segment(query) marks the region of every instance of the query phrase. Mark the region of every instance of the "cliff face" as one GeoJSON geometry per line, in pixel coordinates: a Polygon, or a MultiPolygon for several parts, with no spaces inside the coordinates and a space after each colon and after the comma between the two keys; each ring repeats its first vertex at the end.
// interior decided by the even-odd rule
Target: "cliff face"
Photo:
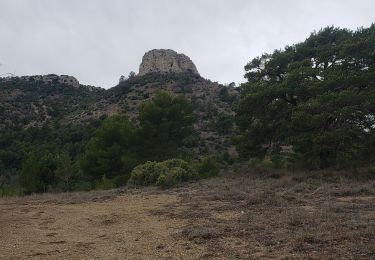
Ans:
{"type": "Polygon", "coordinates": [[[194,74],[199,75],[198,71],[197,71],[196,67],[189,57],[183,54],[180,54],[172,50],[166,49],[157,49],[147,52],[143,57],[142,62],[139,69],[139,77],[149,73],[153,73],[157,72],[162,73],[172,72],[177,73],[184,73],[188,72],[194,74]]]}

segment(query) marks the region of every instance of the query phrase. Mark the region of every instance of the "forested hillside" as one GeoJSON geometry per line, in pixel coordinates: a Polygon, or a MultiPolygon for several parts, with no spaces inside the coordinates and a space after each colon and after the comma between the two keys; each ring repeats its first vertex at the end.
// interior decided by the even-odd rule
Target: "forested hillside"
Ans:
{"type": "Polygon", "coordinates": [[[219,167],[241,161],[267,165],[273,168],[309,170],[331,168],[338,169],[372,167],[375,159],[375,25],[354,31],[331,27],[313,33],[303,42],[254,58],[245,67],[245,77],[247,81],[238,88],[228,85],[224,86],[201,77],[189,57],[170,50],[151,50],[141,64],[142,75],[130,74],[128,78],[122,77],[118,85],[108,90],[82,85],[74,86],[58,82],[25,81],[20,78],[0,79],[0,187],[3,194],[100,189],[118,187],[128,183],[148,185],[172,186],[180,182],[216,175],[219,167]]]}
{"type": "Polygon", "coordinates": [[[174,73],[150,73],[143,76],[130,76],[109,90],[81,85],[77,87],[57,82],[49,83],[37,81],[26,81],[19,78],[0,80],[1,115],[0,126],[0,158],[1,186],[8,193],[20,191],[26,193],[52,191],[85,190],[93,188],[107,188],[126,184],[132,170],[135,166],[148,160],[157,161],[175,158],[196,161],[214,153],[217,157],[230,162],[237,156],[231,138],[235,132],[233,106],[238,96],[238,91],[232,87],[220,85],[190,73],[174,73]]]}

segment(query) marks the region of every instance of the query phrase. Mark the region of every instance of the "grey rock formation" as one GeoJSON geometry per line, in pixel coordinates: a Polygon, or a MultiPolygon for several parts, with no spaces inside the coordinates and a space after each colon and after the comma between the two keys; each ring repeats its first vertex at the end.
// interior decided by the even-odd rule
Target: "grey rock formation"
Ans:
{"type": "Polygon", "coordinates": [[[168,49],[155,49],[147,52],[143,57],[142,62],[139,69],[139,77],[148,73],[158,72],[162,73],[173,72],[179,73],[184,72],[188,72],[199,75],[198,71],[197,71],[196,67],[189,57],[183,54],[180,54],[172,50],[168,49]]]}

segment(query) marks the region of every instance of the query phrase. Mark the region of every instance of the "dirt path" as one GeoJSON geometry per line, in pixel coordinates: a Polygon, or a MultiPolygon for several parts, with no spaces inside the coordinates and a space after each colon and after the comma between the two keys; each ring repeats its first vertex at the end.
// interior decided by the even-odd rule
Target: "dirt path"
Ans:
{"type": "Polygon", "coordinates": [[[150,214],[150,210],[158,210],[167,205],[173,203],[178,199],[175,195],[140,193],[136,194],[125,194],[102,201],[92,201],[74,204],[67,202],[61,204],[49,199],[11,200],[0,201],[0,239],[1,243],[0,252],[0,259],[172,259],[198,259],[203,253],[202,248],[187,241],[175,239],[176,233],[185,225],[184,221],[150,214]]]}

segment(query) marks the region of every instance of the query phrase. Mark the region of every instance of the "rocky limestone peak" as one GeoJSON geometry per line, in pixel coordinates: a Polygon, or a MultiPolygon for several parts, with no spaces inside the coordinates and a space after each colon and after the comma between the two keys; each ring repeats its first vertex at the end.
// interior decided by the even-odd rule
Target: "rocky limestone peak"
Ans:
{"type": "Polygon", "coordinates": [[[158,72],[162,73],[173,72],[177,73],[188,72],[199,75],[198,71],[197,71],[196,67],[189,57],[183,54],[180,54],[172,50],[168,49],[156,49],[146,52],[142,58],[142,62],[139,69],[139,77],[148,73],[158,72]]]}

